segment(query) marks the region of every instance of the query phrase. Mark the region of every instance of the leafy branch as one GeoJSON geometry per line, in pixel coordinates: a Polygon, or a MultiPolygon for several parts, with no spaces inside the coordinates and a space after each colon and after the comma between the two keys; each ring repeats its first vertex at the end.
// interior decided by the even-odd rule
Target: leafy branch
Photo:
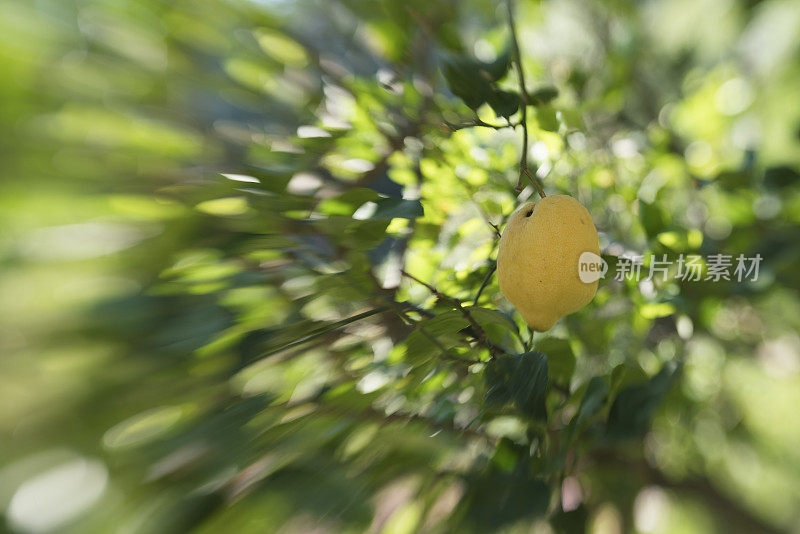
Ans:
{"type": "Polygon", "coordinates": [[[285,409],[296,408],[300,406],[313,406],[316,415],[330,415],[339,418],[349,418],[372,421],[385,424],[397,423],[406,424],[417,424],[422,425],[435,432],[446,432],[458,435],[463,435],[492,443],[496,438],[475,428],[457,426],[451,422],[444,420],[434,420],[419,414],[415,414],[398,412],[388,413],[370,406],[359,409],[349,409],[344,406],[338,406],[329,402],[324,404],[320,394],[315,394],[307,398],[294,401],[289,401],[269,406],[273,409],[285,409]]]}
{"type": "Polygon", "coordinates": [[[491,342],[482,326],[476,321],[470,312],[468,307],[464,307],[462,303],[459,299],[445,295],[431,285],[415,277],[404,270],[400,270],[402,275],[409,278],[425,287],[440,300],[450,303],[459,311],[469,323],[474,333],[475,337],[482,345],[488,349],[492,359],[497,358],[505,352],[504,350],[491,342]]]}

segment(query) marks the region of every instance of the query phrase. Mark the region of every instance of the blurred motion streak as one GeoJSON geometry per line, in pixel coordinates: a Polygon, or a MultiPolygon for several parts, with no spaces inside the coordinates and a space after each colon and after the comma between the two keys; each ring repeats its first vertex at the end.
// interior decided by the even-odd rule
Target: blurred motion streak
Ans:
{"type": "Polygon", "coordinates": [[[512,7],[522,63],[516,65],[506,6],[490,0],[174,0],[0,0],[0,505],[0,530],[17,533],[321,533],[344,532],[740,533],[800,531],[800,99],[800,2],[786,0],[517,1],[512,7]],[[517,191],[524,115],[529,173],[550,194],[572,194],[593,214],[608,271],[592,304],[535,337],[499,291],[494,273],[499,232],[518,203],[539,198],[530,180],[517,191]],[[757,280],[681,280],[674,267],[648,280],[613,279],[620,258],[717,254],[763,258],[757,280]],[[520,94],[519,71],[529,94],[520,94]]]}

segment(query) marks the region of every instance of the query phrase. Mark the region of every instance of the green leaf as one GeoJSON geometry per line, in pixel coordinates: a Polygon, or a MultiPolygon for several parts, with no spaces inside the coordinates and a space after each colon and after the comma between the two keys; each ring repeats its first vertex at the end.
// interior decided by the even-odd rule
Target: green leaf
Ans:
{"type": "Polygon", "coordinates": [[[489,104],[497,115],[508,119],[518,111],[520,103],[519,95],[514,92],[500,90],[496,90],[492,95],[488,101],[489,104]]]}
{"type": "Polygon", "coordinates": [[[441,353],[441,347],[448,349],[460,342],[457,333],[468,326],[468,321],[459,311],[451,310],[423,322],[409,335],[405,342],[406,346],[406,360],[412,365],[418,365],[441,353]]]}
{"type": "Polygon", "coordinates": [[[579,427],[588,420],[602,408],[608,395],[608,389],[605,382],[601,377],[596,376],[591,379],[587,385],[579,406],[575,414],[569,423],[565,439],[561,446],[559,456],[563,461],[566,457],[567,451],[573,442],[579,427]]]}
{"type": "Polygon", "coordinates": [[[501,80],[507,73],[511,63],[510,59],[511,57],[511,44],[507,43],[502,53],[498,55],[496,59],[489,63],[483,63],[482,67],[488,75],[489,79],[494,82],[501,80]]]}
{"type": "Polygon", "coordinates": [[[577,509],[566,512],[560,511],[553,516],[550,522],[554,532],[557,534],[585,534],[589,516],[588,512],[584,506],[580,505],[577,509]]]}
{"type": "Polygon", "coordinates": [[[335,197],[329,198],[324,200],[320,203],[318,208],[321,213],[328,215],[340,215],[351,216],[360,206],[369,201],[375,201],[379,196],[377,192],[371,189],[365,188],[353,188],[335,197]]]}
{"type": "Polygon", "coordinates": [[[508,346],[507,343],[516,339],[517,350],[521,350],[523,342],[516,323],[507,315],[497,310],[473,306],[467,308],[473,318],[486,332],[489,339],[500,346],[508,346]]]}
{"type": "Polygon", "coordinates": [[[678,370],[678,365],[666,364],[649,382],[631,385],[624,389],[619,393],[611,407],[607,424],[606,433],[609,438],[616,439],[623,439],[641,436],[647,431],[653,413],[660,404],[672,385],[678,370]]]}
{"type": "Polygon", "coordinates": [[[448,55],[443,61],[443,74],[452,93],[460,98],[472,109],[477,109],[492,96],[491,76],[485,69],[485,65],[474,59],[464,56],[448,55]]]}
{"type": "Polygon", "coordinates": [[[518,464],[521,458],[526,457],[526,452],[525,448],[514,442],[507,437],[503,437],[498,443],[492,458],[492,462],[501,470],[507,472],[511,472],[518,464]]]}
{"type": "MultiPolygon", "coordinates": [[[[386,230],[390,221],[386,219],[367,220],[355,220],[351,221],[346,225],[342,238],[342,242],[350,247],[360,249],[368,249],[378,245],[386,238],[386,230]]],[[[322,221],[323,224],[327,221],[322,221]]]]}
{"type": "Polygon", "coordinates": [[[603,407],[608,393],[608,389],[604,381],[601,377],[595,376],[589,382],[578,409],[573,419],[577,425],[584,422],[590,417],[599,411],[603,407]]]}
{"type": "Polygon", "coordinates": [[[557,131],[559,127],[559,122],[555,110],[549,106],[544,106],[537,108],[536,113],[539,128],[546,131],[557,131]]]}
{"type": "Polygon", "coordinates": [[[576,358],[568,341],[561,339],[550,337],[537,343],[536,348],[537,351],[547,355],[550,376],[553,381],[561,385],[568,386],[575,368],[576,362],[576,358]]]}
{"type": "Polygon", "coordinates": [[[492,361],[487,367],[484,374],[488,389],[486,396],[486,401],[491,404],[502,406],[511,402],[524,414],[535,419],[545,420],[547,416],[545,403],[548,379],[548,364],[546,355],[536,352],[530,352],[518,355],[505,356],[492,361]]]}
{"type": "Polygon", "coordinates": [[[396,198],[381,198],[376,201],[377,207],[376,211],[369,219],[391,219],[396,218],[413,219],[424,215],[424,210],[420,201],[416,200],[396,198]]]}
{"type": "Polygon", "coordinates": [[[497,89],[493,84],[505,76],[510,66],[510,46],[506,46],[504,50],[493,62],[485,63],[465,55],[447,54],[442,61],[442,71],[451,91],[465,102],[471,109],[476,109],[488,101],[499,116],[510,116],[519,107],[519,99],[518,95],[512,102],[511,93],[497,89]]]}
{"type": "Polygon", "coordinates": [[[518,330],[516,323],[506,315],[496,310],[474,306],[466,307],[466,308],[478,324],[485,328],[489,326],[495,325],[513,332],[517,332],[518,330]]]}
{"type": "Polygon", "coordinates": [[[633,366],[624,363],[616,366],[612,369],[609,379],[609,386],[610,392],[614,395],[627,386],[649,380],[649,376],[638,366],[633,366]]]}
{"type": "Polygon", "coordinates": [[[764,176],[764,183],[767,187],[772,188],[779,189],[794,185],[800,184],[800,173],[792,167],[786,166],[777,166],[766,169],[764,176]]]}
{"type": "Polygon", "coordinates": [[[423,325],[428,332],[437,336],[455,333],[467,327],[468,323],[467,319],[457,310],[451,310],[438,315],[424,322],[423,325]]]}
{"type": "Polygon", "coordinates": [[[558,96],[559,92],[554,86],[544,86],[529,93],[528,98],[529,105],[540,106],[547,105],[558,96]]]}
{"type": "Polygon", "coordinates": [[[516,522],[523,518],[541,516],[546,512],[550,499],[550,490],[542,480],[528,476],[527,473],[510,473],[493,471],[476,477],[470,477],[467,492],[461,500],[458,515],[465,524],[452,527],[455,532],[496,532],[504,525],[516,522]]]}
{"type": "Polygon", "coordinates": [[[714,179],[714,182],[729,190],[735,190],[752,187],[752,173],[741,170],[727,171],[720,172],[714,179]]]}
{"type": "Polygon", "coordinates": [[[664,230],[667,224],[667,217],[661,208],[654,203],[651,204],[640,200],[638,205],[639,209],[639,217],[646,233],[649,238],[653,238],[664,230]]]}

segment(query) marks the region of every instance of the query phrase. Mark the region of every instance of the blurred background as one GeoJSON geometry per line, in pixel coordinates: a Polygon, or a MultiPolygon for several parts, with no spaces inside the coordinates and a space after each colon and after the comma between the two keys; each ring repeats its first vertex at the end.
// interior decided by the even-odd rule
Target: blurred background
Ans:
{"type": "Polygon", "coordinates": [[[593,303],[546,333],[532,336],[491,277],[499,228],[516,205],[537,194],[531,187],[516,191],[522,139],[519,79],[512,65],[507,4],[488,0],[172,0],[0,0],[0,531],[27,533],[587,532],[604,533],[800,532],[800,173],[800,3],[790,0],[517,1],[514,11],[527,88],[528,161],[549,194],[571,194],[590,210],[612,269],[621,254],[759,254],[763,257],[757,281],[603,281],[593,303]],[[487,336],[483,340],[450,301],[400,273],[402,269],[468,306],[487,336]],[[488,344],[509,353],[492,359],[488,344]]]}

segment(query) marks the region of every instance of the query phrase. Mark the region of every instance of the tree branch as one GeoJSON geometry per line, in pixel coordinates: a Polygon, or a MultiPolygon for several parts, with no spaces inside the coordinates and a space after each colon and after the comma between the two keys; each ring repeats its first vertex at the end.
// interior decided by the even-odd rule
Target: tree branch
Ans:
{"type": "Polygon", "coordinates": [[[476,127],[484,127],[498,130],[506,128],[515,128],[519,123],[510,123],[503,125],[497,125],[488,123],[476,117],[472,122],[458,124],[452,123],[448,121],[444,121],[444,125],[451,131],[455,131],[467,128],[476,127]]]}

